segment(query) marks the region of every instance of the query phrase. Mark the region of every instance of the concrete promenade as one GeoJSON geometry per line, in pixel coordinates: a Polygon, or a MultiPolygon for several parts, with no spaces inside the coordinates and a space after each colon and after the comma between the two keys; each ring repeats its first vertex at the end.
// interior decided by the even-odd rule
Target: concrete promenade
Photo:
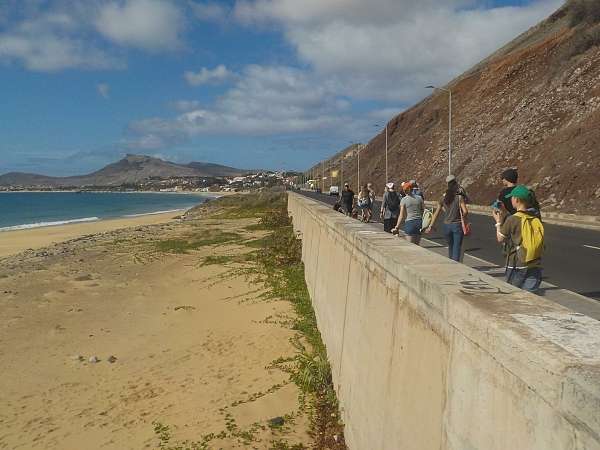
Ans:
{"type": "MultiPolygon", "coordinates": [[[[564,294],[559,290],[569,290],[585,297],[594,299],[600,308],[600,230],[576,228],[547,223],[546,216],[547,212],[543,212],[546,235],[546,247],[543,260],[544,295],[556,298],[564,294]]],[[[480,211],[474,211],[475,205],[468,205],[473,233],[463,241],[465,253],[474,259],[474,265],[479,266],[485,265],[499,267],[502,274],[506,261],[500,246],[496,240],[493,220],[490,215],[489,208],[485,214],[480,211]]],[[[441,232],[442,226],[438,224],[437,231],[423,237],[445,247],[446,242],[441,232]]],[[[337,198],[303,190],[302,194],[333,205],[337,198]]],[[[379,211],[380,203],[376,202],[374,210],[379,211]]],[[[378,222],[378,213],[373,220],[378,222]]],[[[465,259],[465,263],[470,264],[469,259],[465,259]]],[[[588,315],[589,311],[582,311],[588,315]]],[[[600,314],[596,316],[600,319],[600,314]]]]}
{"type": "Polygon", "coordinates": [[[438,450],[552,450],[557,449],[600,450],[600,322],[510,286],[500,280],[384,233],[335,212],[328,206],[295,193],[289,193],[289,211],[302,240],[306,279],[329,358],[346,428],[346,439],[351,449],[438,450]]]}

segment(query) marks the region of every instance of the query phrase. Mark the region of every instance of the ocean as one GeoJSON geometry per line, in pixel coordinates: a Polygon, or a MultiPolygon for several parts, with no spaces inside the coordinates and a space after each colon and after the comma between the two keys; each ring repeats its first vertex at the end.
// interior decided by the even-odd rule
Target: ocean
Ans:
{"type": "Polygon", "coordinates": [[[74,192],[0,192],[0,231],[35,228],[81,222],[87,222],[110,218],[129,217],[188,209],[207,200],[210,197],[190,194],[162,193],[117,193],[87,192],[78,193],[74,192]]]}

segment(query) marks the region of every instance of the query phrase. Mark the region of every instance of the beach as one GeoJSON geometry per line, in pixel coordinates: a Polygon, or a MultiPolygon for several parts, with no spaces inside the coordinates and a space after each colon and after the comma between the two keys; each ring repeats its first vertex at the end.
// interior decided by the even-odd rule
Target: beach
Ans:
{"type": "Polygon", "coordinates": [[[244,261],[266,232],[256,228],[257,218],[223,218],[207,213],[208,207],[174,221],[174,213],[0,233],[0,368],[4,377],[0,397],[0,449],[117,449],[168,448],[176,442],[195,442],[198,448],[271,448],[275,441],[301,445],[310,442],[307,417],[302,413],[298,399],[299,389],[273,361],[293,359],[297,351],[292,340],[297,333],[285,324],[295,317],[289,302],[264,297],[265,287],[252,278],[244,261]]]}
{"type": "Polygon", "coordinates": [[[123,228],[162,223],[169,221],[185,211],[180,212],[172,212],[160,214],[152,214],[135,217],[118,218],[53,226],[42,227],[24,230],[4,231],[0,232],[0,258],[23,251],[27,249],[36,249],[65,241],[86,235],[101,233],[123,228]]]}

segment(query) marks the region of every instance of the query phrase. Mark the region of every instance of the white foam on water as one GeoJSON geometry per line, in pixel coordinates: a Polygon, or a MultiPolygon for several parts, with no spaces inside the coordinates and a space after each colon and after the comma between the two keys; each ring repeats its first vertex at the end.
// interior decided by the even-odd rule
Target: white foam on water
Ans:
{"type": "Polygon", "coordinates": [[[0,228],[0,232],[7,231],[21,230],[30,229],[63,225],[75,223],[88,222],[96,221],[101,220],[97,217],[88,217],[86,218],[81,218],[68,220],[47,222],[41,222],[4,227],[0,228]]]}

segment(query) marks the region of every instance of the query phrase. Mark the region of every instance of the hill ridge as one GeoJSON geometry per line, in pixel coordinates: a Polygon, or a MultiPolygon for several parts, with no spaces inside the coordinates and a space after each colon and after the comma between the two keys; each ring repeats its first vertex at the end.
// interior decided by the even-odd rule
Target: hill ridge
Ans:
{"type": "Polygon", "coordinates": [[[91,173],[77,176],[57,177],[47,176],[33,173],[17,172],[10,172],[0,176],[0,186],[26,186],[30,187],[43,186],[55,187],[110,186],[116,186],[140,182],[153,177],[167,178],[172,177],[213,177],[236,176],[243,174],[245,170],[225,166],[214,163],[192,162],[185,165],[146,155],[126,154],[123,158],[91,173]]]}

